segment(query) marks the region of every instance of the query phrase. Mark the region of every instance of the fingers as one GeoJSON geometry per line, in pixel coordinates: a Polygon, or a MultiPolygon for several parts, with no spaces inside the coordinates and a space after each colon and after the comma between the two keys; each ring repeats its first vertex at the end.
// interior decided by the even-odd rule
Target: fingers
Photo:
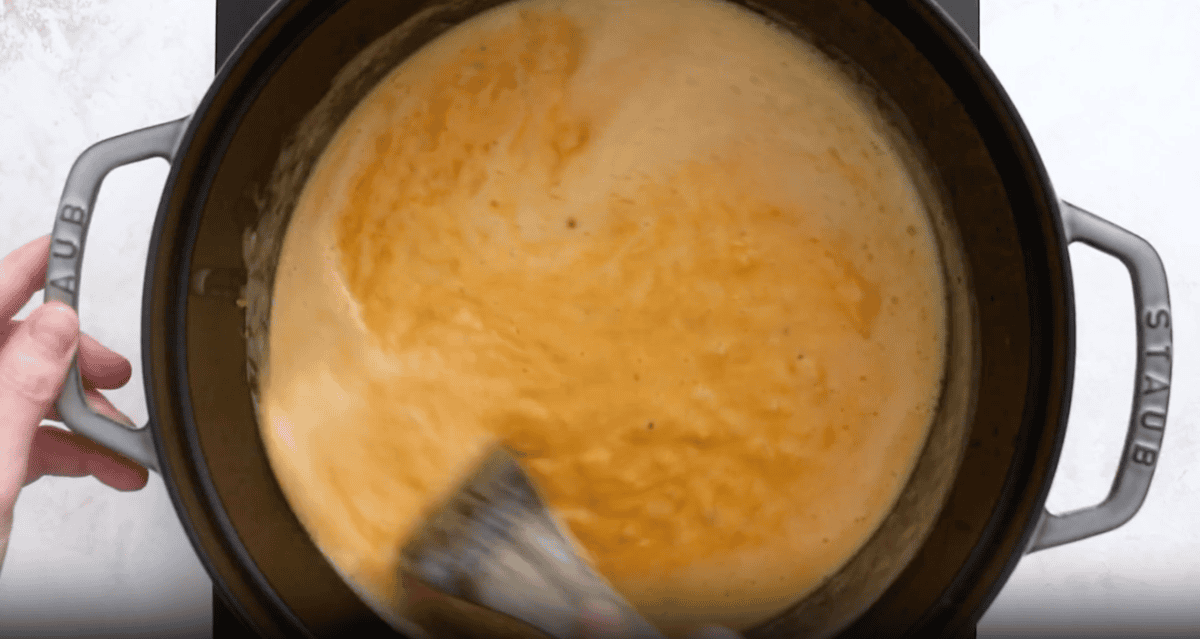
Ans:
{"type": "MultiPolygon", "coordinates": [[[[128,359],[105,346],[89,335],[81,332],[78,353],[78,359],[84,384],[88,388],[115,389],[124,386],[129,380],[132,374],[132,367],[128,359]]],[[[22,323],[17,320],[9,320],[6,326],[0,326],[0,345],[4,342],[5,338],[22,323]]]]}
{"type": "Polygon", "coordinates": [[[25,244],[0,260],[0,321],[10,319],[26,304],[33,294],[42,289],[45,283],[46,271],[49,255],[50,237],[47,235],[25,244]]]}
{"type": "Polygon", "coordinates": [[[49,235],[26,244],[0,260],[0,360],[0,520],[6,520],[21,486],[44,475],[82,476],[91,475],[119,490],[138,490],[146,484],[149,472],[135,463],[76,434],[54,428],[37,426],[46,414],[53,414],[52,405],[61,388],[76,350],[90,405],[100,412],[126,423],[130,422],[93,388],[117,388],[127,383],[133,370],[129,361],[87,336],[79,336],[76,312],[62,304],[52,303],[36,308],[24,322],[11,321],[13,317],[44,284],[50,244],[49,235]]]}
{"type": "Polygon", "coordinates": [[[26,475],[22,484],[26,485],[44,476],[81,477],[94,476],[100,481],[118,490],[127,491],[139,490],[148,483],[148,471],[139,465],[75,433],[50,426],[41,426],[35,432],[26,475]]]}
{"type": "MultiPolygon", "coordinates": [[[[0,329],[0,343],[19,326],[20,322],[15,322],[10,319],[26,304],[33,294],[44,287],[50,242],[50,236],[43,236],[24,245],[0,260],[0,320],[4,324],[0,329]]],[[[119,388],[128,382],[132,369],[128,360],[107,348],[89,336],[83,336],[80,343],[79,361],[85,385],[97,388],[119,388]]]]}
{"type": "Polygon", "coordinates": [[[9,512],[24,481],[34,432],[60,391],[78,341],[78,320],[73,310],[62,304],[54,302],[38,307],[8,338],[0,349],[0,513],[9,512]]]}
{"type": "Polygon", "coordinates": [[[98,391],[86,388],[85,393],[87,403],[93,410],[114,420],[132,427],[136,426],[129,418],[112,405],[106,397],[98,391]]]}
{"type": "MultiPolygon", "coordinates": [[[[132,427],[136,426],[131,419],[114,407],[106,397],[97,390],[85,388],[84,392],[87,403],[93,410],[114,420],[132,427]]],[[[52,405],[43,419],[62,422],[63,421],[55,406],[52,405]]]]}
{"type": "Polygon", "coordinates": [[[132,374],[132,366],[127,358],[109,349],[87,334],[81,334],[78,355],[78,361],[85,386],[102,389],[115,389],[124,386],[129,380],[132,374]]]}
{"type": "MultiPolygon", "coordinates": [[[[127,359],[106,347],[90,336],[81,333],[77,355],[77,360],[80,366],[86,395],[89,404],[97,411],[121,422],[133,425],[129,418],[118,411],[104,396],[92,389],[115,389],[123,386],[131,379],[132,367],[127,359]]],[[[14,331],[22,324],[19,320],[9,320],[6,326],[0,328],[0,344],[4,343],[8,335],[14,331]]],[[[43,419],[63,421],[52,404],[43,419]]]]}

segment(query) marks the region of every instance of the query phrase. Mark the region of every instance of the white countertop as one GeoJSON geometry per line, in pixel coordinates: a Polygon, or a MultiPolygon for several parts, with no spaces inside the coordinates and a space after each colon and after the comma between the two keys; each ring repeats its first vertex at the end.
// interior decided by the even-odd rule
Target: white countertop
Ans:
{"type": "MultiPolygon", "coordinates": [[[[1200,453],[1196,419],[1200,353],[1195,340],[1200,221],[1195,190],[1200,144],[1200,4],[1176,0],[983,0],[981,49],[1024,117],[1060,196],[1139,234],[1154,244],[1168,267],[1175,320],[1174,392],[1163,452],[1150,494],[1136,518],[1118,531],[1026,557],[980,625],[979,637],[1058,636],[1082,625],[1135,637],[1155,628],[1200,632],[1200,554],[1200,472],[1188,473],[1200,453]]],[[[213,75],[214,0],[4,0],[0,6],[0,256],[48,230],[67,171],[78,153],[91,143],[129,130],[186,115],[197,105],[213,75]]],[[[210,583],[187,540],[160,479],[153,475],[147,489],[124,495],[89,480],[44,478],[23,491],[0,586],[0,636],[159,637],[211,637],[210,583]]],[[[1074,399],[1067,441],[1049,505],[1056,512],[1098,502],[1107,491],[1124,438],[1134,367],[1134,325],[1128,277],[1116,261],[1083,247],[1074,247],[1078,348],[1074,399]]],[[[134,361],[134,382],[109,396],[137,422],[146,420],[139,351],[141,289],[150,228],[166,173],[166,163],[156,160],[114,171],[101,192],[85,262],[81,315],[83,328],[134,361]]]]}

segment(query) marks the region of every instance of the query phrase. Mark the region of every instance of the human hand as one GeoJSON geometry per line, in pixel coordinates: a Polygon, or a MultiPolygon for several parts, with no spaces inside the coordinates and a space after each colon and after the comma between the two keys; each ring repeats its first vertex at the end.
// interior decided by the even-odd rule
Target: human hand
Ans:
{"type": "Polygon", "coordinates": [[[143,488],[149,479],[147,469],[75,433],[50,426],[38,426],[45,419],[60,420],[53,404],[61,389],[76,351],[88,401],[95,410],[125,423],[133,424],[110,404],[97,389],[116,389],[129,381],[132,370],[129,361],[79,331],[77,315],[69,306],[54,302],[37,307],[24,322],[11,319],[44,284],[50,244],[48,235],[26,244],[0,260],[0,565],[4,558],[11,532],[13,511],[20,489],[45,475],[76,477],[91,476],[118,490],[128,491],[143,488]]]}

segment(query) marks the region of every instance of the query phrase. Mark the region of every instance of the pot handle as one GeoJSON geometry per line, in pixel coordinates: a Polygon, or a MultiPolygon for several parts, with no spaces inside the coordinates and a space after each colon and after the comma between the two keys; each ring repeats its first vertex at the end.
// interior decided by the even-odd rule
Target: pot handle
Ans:
{"type": "Polygon", "coordinates": [[[1131,274],[1136,316],[1137,349],[1136,368],[1131,417],[1123,453],[1109,495],[1098,505],[1058,515],[1044,512],[1028,548],[1028,553],[1076,541],[1116,529],[1130,520],[1140,508],[1147,494],[1159,455],[1166,421],[1171,379],[1171,312],[1166,274],[1162,261],[1152,246],[1140,237],[1067,202],[1062,202],[1060,207],[1068,242],[1082,242],[1121,261],[1131,274]]]}
{"type": "MultiPolygon", "coordinates": [[[[104,178],[115,168],[155,157],[161,157],[171,163],[189,117],[135,131],[96,143],[79,156],[68,175],[55,219],[45,285],[45,300],[62,302],[77,310],[82,261],[87,233],[96,199],[104,178]]],[[[151,431],[148,426],[132,428],[97,412],[86,401],[76,357],[70,368],[56,407],[64,423],[72,430],[158,473],[158,460],[151,431]]]]}

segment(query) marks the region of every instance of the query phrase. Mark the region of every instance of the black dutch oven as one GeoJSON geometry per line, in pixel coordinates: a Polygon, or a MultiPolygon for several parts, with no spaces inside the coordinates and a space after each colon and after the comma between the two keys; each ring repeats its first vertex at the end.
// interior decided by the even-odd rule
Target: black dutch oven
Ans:
{"type": "MultiPolygon", "coordinates": [[[[977,51],[938,8],[924,0],[738,1],[816,43],[873,88],[881,105],[921,155],[947,275],[950,335],[947,382],[931,435],[896,505],[870,540],[837,574],[779,618],[747,632],[749,637],[948,636],[969,633],[1024,554],[1115,529],[1135,515],[1149,488],[1164,430],[1170,383],[1171,316],[1165,273],[1156,252],[1144,240],[1057,198],[1020,117],[977,51]],[[1043,510],[1067,424],[1074,358],[1072,281],[1067,246],[1077,240],[1120,259],[1131,272],[1137,319],[1137,368],[1130,426],[1111,493],[1097,506],[1058,515],[1043,510]]],[[[440,33],[503,0],[294,0],[277,2],[242,41],[192,116],[100,142],[81,154],[68,178],[54,224],[46,297],[76,306],[84,241],[101,181],[112,168],[157,156],[172,164],[151,235],[144,287],[142,347],[150,425],[133,430],[89,410],[75,369],[57,406],[69,427],[161,473],[184,527],[221,596],[263,637],[398,636],[339,577],[302,528],[274,479],[258,433],[254,400],[256,366],[263,361],[273,268],[292,205],[318,155],[355,103],[401,60],[440,33]]]]}

